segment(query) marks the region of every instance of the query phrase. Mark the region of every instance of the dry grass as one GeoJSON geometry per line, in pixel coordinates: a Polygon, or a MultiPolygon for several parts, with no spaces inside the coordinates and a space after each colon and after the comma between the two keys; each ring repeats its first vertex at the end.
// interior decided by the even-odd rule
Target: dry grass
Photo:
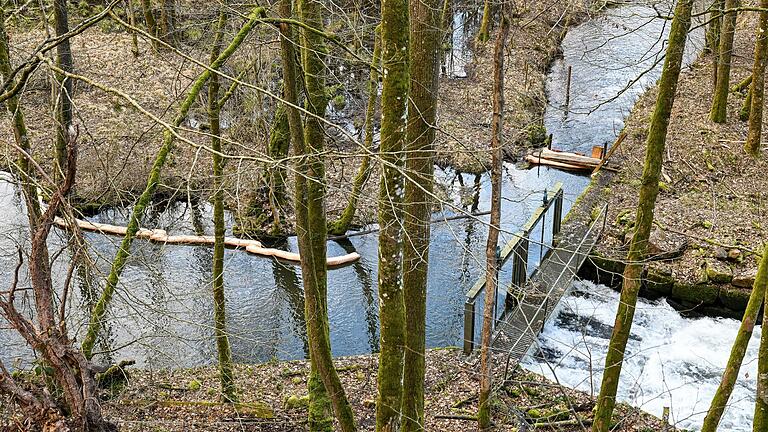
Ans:
{"type": "MultiPolygon", "coordinates": [[[[256,404],[274,414],[272,419],[258,419],[246,406],[240,410],[221,406],[200,406],[217,400],[218,382],[213,368],[165,371],[134,371],[126,388],[104,405],[106,416],[119,424],[122,431],[185,431],[190,430],[213,431],[237,430],[260,431],[306,431],[306,407],[287,404],[288,397],[300,398],[306,394],[306,381],[310,365],[305,361],[290,361],[238,366],[236,372],[242,402],[256,404]],[[192,400],[198,405],[181,405],[192,400]]],[[[478,385],[476,358],[467,361],[458,349],[429,350],[427,354],[426,401],[426,430],[451,432],[474,430],[477,424],[472,420],[457,418],[474,416],[478,385]],[[450,415],[456,418],[439,418],[450,415]]],[[[529,425],[554,420],[576,419],[569,412],[572,407],[588,426],[593,402],[586,394],[562,388],[536,375],[518,370],[505,386],[497,389],[493,412],[498,431],[517,431],[522,416],[529,425]],[[548,415],[554,416],[548,420],[543,419],[548,415]]],[[[359,428],[364,431],[375,430],[376,355],[336,358],[336,365],[354,411],[359,428]]],[[[658,419],[621,404],[617,409],[617,416],[621,421],[617,431],[655,431],[660,429],[658,419]]],[[[534,427],[528,430],[567,431],[582,430],[576,424],[559,427],[534,427]]]]}
{"type": "MultiPolygon", "coordinates": [[[[692,242],[681,258],[654,264],[671,273],[675,279],[691,283],[699,282],[704,265],[717,265],[714,256],[719,244],[740,248],[746,255],[743,263],[730,265],[734,274],[756,268],[756,257],[746,251],[761,250],[767,239],[768,205],[768,162],[764,143],[760,160],[751,159],[742,149],[747,132],[747,123],[739,120],[738,116],[744,97],[733,93],[729,95],[727,124],[715,124],[708,119],[712,96],[712,58],[706,54],[681,76],[669,130],[662,174],[665,185],[660,191],[655,210],[655,226],[651,236],[652,244],[662,250],[670,250],[687,238],[692,242]]],[[[627,227],[617,222],[617,216],[630,210],[630,220],[637,203],[637,194],[643,163],[648,122],[655,102],[656,90],[652,90],[641,97],[626,123],[627,139],[616,155],[622,171],[612,180],[608,193],[610,237],[605,235],[597,250],[618,259],[626,255],[627,227]]],[[[746,12],[739,15],[730,84],[738,83],[751,73],[756,13],[746,12]]],[[[767,124],[764,120],[764,137],[767,124]]]]}

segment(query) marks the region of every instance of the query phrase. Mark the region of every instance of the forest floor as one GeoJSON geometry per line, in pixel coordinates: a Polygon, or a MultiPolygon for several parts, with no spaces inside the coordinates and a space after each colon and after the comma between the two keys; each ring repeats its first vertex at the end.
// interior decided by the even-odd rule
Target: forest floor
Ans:
{"type": "MultiPolygon", "coordinates": [[[[259,431],[299,431],[307,429],[306,384],[309,368],[307,361],[289,361],[237,366],[236,373],[242,404],[233,408],[215,404],[219,388],[215,369],[211,367],[166,371],[131,370],[128,384],[104,405],[106,417],[119,424],[121,431],[221,431],[236,430],[259,431]]],[[[556,431],[582,431],[574,412],[584,425],[589,426],[594,402],[588,394],[567,389],[529,372],[517,369],[504,386],[495,390],[496,399],[492,410],[498,431],[518,431],[523,418],[529,430],[556,431]]],[[[470,357],[469,363],[458,348],[428,350],[426,358],[426,430],[446,432],[476,430],[476,424],[472,418],[476,411],[478,382],[476,357],[470,357]]],[[[377,355],[365,355],[334,359],[354,412],[359,429],[365,431],[374,430],[377,355]]],[[[620,403],[616,410],[617,431],[651,432],[661,430],[661,420],[620,403]]]]}
{"type": "MultiPolygon", "coordinates": [[[[672,297],[686,307],[702,306],[740,311],[731,315],[739,318],[754,279],[759,253],[768,239],[768,162],[766,144],[762,144],[762,159],[753,159],[744,152],[743,144],[747,134],[747,123],[738,118],[745,94],[733,92],[729,94],[727,123],[717,125],[708,119],[712,95],[712,55],[704,54],[681,75],[668,133],[659,194],[655,209],[655,219],[649,247],[652,255],[665,258],[651,263],[650,268],[656,277],[674,283],[670,292],[660,292],[672,297]]],[[[599,191],[608,203],[608,235],[604,235],[597,248],[599,254],[620,261],[625,257],[634,221],[644,157],[646,136],[657,93],[656,87],[640,98],[626,122],[627,138],[613,157],[621,170],[607,181],[597,182],[606,186],[599,191]]],[[[730,82],[733,87],[751,74],[757,14],[746,12],[739,15],[730,82]]],[[[764,137],[767,126],[764,118],[764,137]]]]}
{"type": "MultiPolygon", "coordinates": [[[[162,140],[162,128],[134,108],[128,100],[104,92],[87,83],[76,80],[74,96],[75,123],[80,129],[76,195],[81,205],[91,211],[101,206],[129,206],[144,184],[162,140]]],[[[185,58],[167,49],[155,53],[143,36],[138,38],[139,55],[132,53],[131,36],[108,19],[71,40],[76,72],[102,85],[123,91],[148,111],[168,121],[200,69],[190,58],[207,64],[210,27],[198,14],[186,31],[185,58]]],[[[588,15],[583,2],[578,0],[529,3],[516,19],[505,53],[506,155],[515,159],[523,147],[541,143],[545,136],[542,118],[546,101],[544,82],[549,63],[558,55],[559,43],[567,28],[588,15]]],[[[486,44],[475,42],[483,2],[470,1],[454,5],[465,43],[470,59],[466,78],[441,78],[438,114],[437,158],[440,164],[465,172],[483,172],[489,160],[491,101],[494,33],[486,44]]],[[[256,90],[240,88],[224,110],[225,150],[233,156],[225,170],[226,205],[238,215],[245,215],[255,205],[267,206],[266,149],[274,101],[256,90]]],[[[208,144],[203,96],[182,125],[182,135],[195,145],[178,142],[165,166],[157,197],[208,200],[212,190],[211,156],[199,146],[208,144]]],[[[51,111],[50,88],[52,76],[40,67],[24,90],[21,103],[31,136],[34,155],[43,167],[51,166],[56,123],[51,111]]],[[[347,97],[343,104],[331,103],[328,118],[363,142],[359,134],[365,110],[367,68],[362,64],[343,65],[334,60],[330,64],[328,85],[334,95],[347,97]]],[[[331,220],[344,209],[360,159],[361,150],[346,135],[329,127],[327,143],[328,211],[331,220]]],[[[244,80],[278,94],[279,48],[271,39],[274,29],[260,26],[223,70],[233,74],[247,65],[253,69],[244,80]]],[[[28,22],[9,24],[12,56],[18,64],[46,35],[31,16],[28,22]]],[[[361,198],[355,223],[360,225],[376,221],[378,174],[376,167],[361,198]]],[[[0,118],[0,139],[12,140],[8,116],[0,118]]],[[[349,38],[367,41],[366,30],[339,30],[330,25],[331,30],[362,32],[349,38]]],[[[286,207],[284,218],[291,233],[292,210],[286,207]]],[[[5,148],[6,161],[12,160],[12,148],[5,148]]],[[[371,48],[362,44],[362,59],[371,48]]]]}

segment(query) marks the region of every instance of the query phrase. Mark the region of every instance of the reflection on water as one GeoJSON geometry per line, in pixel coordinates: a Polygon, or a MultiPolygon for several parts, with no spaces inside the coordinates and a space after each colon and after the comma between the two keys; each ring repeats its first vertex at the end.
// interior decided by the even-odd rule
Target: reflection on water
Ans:
{"type": "MultiPolygon", "coordinates": [[[[133,246],[110,311],[104,339],[96,349],[102,352],[116,351],[109,358],[132,358],[145,367],[172,367],[210,364],[216,360],[212,324],[211,267],[213,251],[207,247],[163,245],[137,240],[133,246]]],[[[250,255],[238,250],[226,250],[225,255],[225,287],[227,299],[227,321],[234,359],[241,362],[259,362],[274,358],[285,359],[304,358],[307,353],[300,268],[293,265],[250,255]]],[[[427,346],[432,347],[461,344],[463,296],[483,270],[487,216],[439,222],[433,225],[430,257],[427,329],[427,346]]],[[[329,255],[339,255],[355,250],[362,256],[357,263],[328,272],[328,304],[334,355],[350,355],[378,351],[377,238],[376,233],[328,243],[329,255]]],[[[587,182],[585,178],[554,170],[522,171],[509,164],[505,169],[502,225],[506,241],[539,204],[546,188],[561,180],[574,192],[569,194],[565,209],[587,182]]],[[[462,212],[483,212],[489,209],[490,183],[487,175],[469,175],[438,168],[435,175],[446,199],[438,215],[452,216],[462,212]]],[[[145,226],[162,227],[174,233],[212,233],[210,206],[177,202],[151,210],[145,226]]],[[[0,182],[0,218],[3,222],[2,229],[22,238],[26,233],[22,206],[15,188],[10,183],[0,182]]],[[[94,276],[102,284],[121,238],[85,233],[90,253],[95,261],[94,276]]],[[[70,328],[81,334],[94,296],[93,288],[78,274],[70,328]]],[[[2,339],[12,341],[0,355],[3,360],[12,360],[26,352],[10,331],[0,331],[2,339]]],[[[115,209],[96,215],[91,220],[123,224],[127,221],[130,209],[115,209]]],[[[60,259],[54,279],[60,287],[66,273],[67,252],[60,259]]],[[[53,231],[51,249],[63,246],[62,231],[53,231]]],[[[281,248],[297,251],[296,241],[291,237],[281,248]]],[[[13,268],[13,254],[4,258],[3,268],[13,268]]],[[[4,253],[15,250],[4,239],[0,239],[4,253]]],[[[1,274],[0,283],[9,283],[9,275],[1,274]]]]}
{"type": "MultiPolygon", "coordinates": [[[[560,148],[564,143],[569,147],[576,147],[588,152],[593,145],[601,146],[613,140],[623,127],[625,119],[639,96],[648,88],[654,85],[660,76],[669,24],[667,20],[658,18],[657,12],[652,7],[636,5],[607,8],[603,13],[579,26],[568,31],[561,45],[564,56],[554,62],[547,80],[548,107],[545,117],[545,128],[554,135],[554,146],[560,148]],[[572,67],[572,76],[569,107],[565,108],[568,67],[572,67]]],[[[687,42],[684,64],[691,64],[703,47],[703,28],[694,25],[687,42]]],[[[671,14],[672,2],[662,2],[656,5],[662,14],[671,14]]]]}

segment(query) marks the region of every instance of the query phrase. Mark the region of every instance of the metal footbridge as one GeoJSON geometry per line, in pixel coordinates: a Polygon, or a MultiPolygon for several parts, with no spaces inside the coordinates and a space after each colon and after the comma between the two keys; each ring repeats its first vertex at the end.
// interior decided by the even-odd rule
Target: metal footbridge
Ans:
{"type": "MultiPolygon", "coordinates": [[[[508,367],[513,367],[521,361],[534,343],[555,308],[572,287],[574,278],[599,238],[605,226],[607,204],[589,216],[591,220],[569,222],[565,233],[561,232],[563,205],[563,194],[562,183],[558,183],[552,191],[545,192],[542,205],[537,208],[526,223],[500,251],[498,268],[511,277],[509,282],[499,280],[498,286],[503,292],[494,293],[492,349],[495,354],[506,354],[508,367]]],[[[482,306],[486,280],[484,275],[475,284],[466,295],[464,314],[464,354],[471,354],[482,323],[482,314],[477,309],[482,306]]]]}

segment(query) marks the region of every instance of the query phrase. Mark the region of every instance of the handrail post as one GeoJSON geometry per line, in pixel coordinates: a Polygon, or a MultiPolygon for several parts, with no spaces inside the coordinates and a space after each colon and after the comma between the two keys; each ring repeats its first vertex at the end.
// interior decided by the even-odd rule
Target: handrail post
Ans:
{"type": "Polygon", "coordinates": [[[553,245],[557,244],[556,243],[556,236],[560,233],[561,229],[563,207],[563,203],[564,195],[562,189],[557,191],[557,192],[554,198],[553,218],[552,227],[553,241],[553,245]]]}
{"type": "Polygon", "coordinates": [[[466,356],[472,353],[474,346],[475,322],[475,303],[474,299],[467,299],[465,303],[464,312],[464,332],[463,351],[466,356]]]}

